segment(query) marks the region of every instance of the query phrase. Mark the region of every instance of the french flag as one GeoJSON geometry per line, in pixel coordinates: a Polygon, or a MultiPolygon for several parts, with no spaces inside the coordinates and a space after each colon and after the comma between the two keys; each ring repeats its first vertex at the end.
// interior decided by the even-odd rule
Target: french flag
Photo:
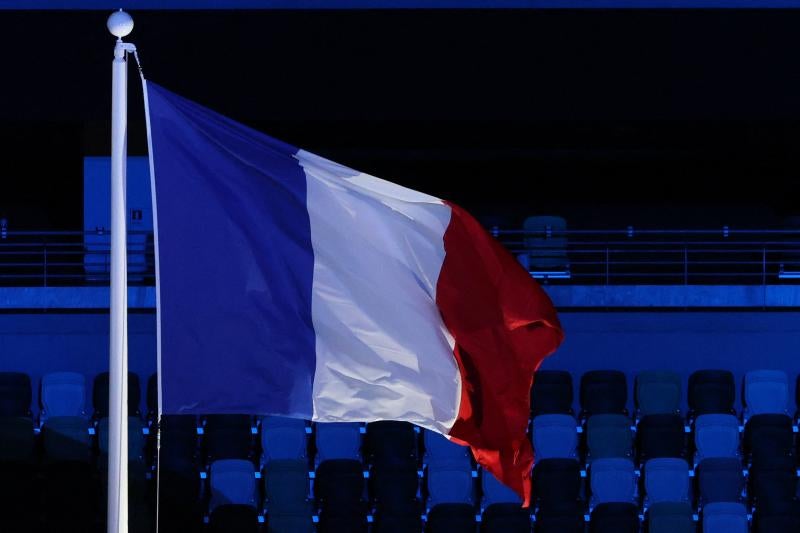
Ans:
{"type": "Polygon", "coordinates": [[[145,85],[156,235],[156,246],[160,412],[164,414],[242,413],[299,417],[320,422],[404,420],[470,445],[477,461],[528,501],[533,453],[526,433],[532,377],[542,360],[559,346],[563,336],[553,304],[529,275],[468,213],[452,203],[373,177],[278,141],[177,95],[149,81],[145,85]]]}

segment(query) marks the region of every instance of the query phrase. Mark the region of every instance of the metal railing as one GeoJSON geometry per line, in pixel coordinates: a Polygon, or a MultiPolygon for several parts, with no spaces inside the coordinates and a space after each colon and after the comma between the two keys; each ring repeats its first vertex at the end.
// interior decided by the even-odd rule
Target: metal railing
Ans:
{"type": "MultiPolygon", "coordinates": [[[[535,277],[552,284],[609,285],[641,284],[688,285],[697,284],[756,285],[800,283],[800,230],[740,230],[725,228],[714,230],[639,230],[631,227],[621,230],[577,230],[528,232],[494,227],[489,231],[526,265],[535,277]]],[[[107,285],[109,281],[110,235],[106,232],[9,231],[0,236],[0,286],[78,286],[107,285]]],[[[154,285],[154,250],[152,232],[130,231],[128,241],[128,276],[130,285],[154,285]]]]}

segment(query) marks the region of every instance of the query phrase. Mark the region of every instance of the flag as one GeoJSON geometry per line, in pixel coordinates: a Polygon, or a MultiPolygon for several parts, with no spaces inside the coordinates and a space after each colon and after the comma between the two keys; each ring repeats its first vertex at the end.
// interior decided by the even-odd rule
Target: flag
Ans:
{"type": "Polygon", "coordinates": [[[397,420],[411,422],[470,446],[478,462],[528,501],[533,454],[526,434],[533,371],[563,340],[560,325],[551,301],[513,257],[459,206],[340,165],[267,136],[146,81],[156,247],[160,412],[166,414],[242,413],[299,417],[321,422],[397,420]]]}

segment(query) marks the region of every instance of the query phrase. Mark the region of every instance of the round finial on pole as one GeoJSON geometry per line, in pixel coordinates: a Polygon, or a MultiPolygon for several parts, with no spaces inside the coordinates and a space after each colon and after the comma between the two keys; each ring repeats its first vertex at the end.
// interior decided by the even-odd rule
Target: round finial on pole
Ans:
{"type": "Polygon", "coordinates": [[[128,35],[132,32],[134,24],[132,17],[126,12],[120,9],[109,16],[107,20],[107,27],[111,34],[120,39],[128,35]]]}

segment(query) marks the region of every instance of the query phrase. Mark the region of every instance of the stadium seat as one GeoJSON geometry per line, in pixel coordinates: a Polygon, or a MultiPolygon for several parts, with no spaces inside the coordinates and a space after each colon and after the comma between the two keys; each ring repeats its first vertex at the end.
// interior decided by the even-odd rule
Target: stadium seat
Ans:
{"type": "Polygon", "coordinates": [[[797,477],[794,459],[790,457],[782,457],[777,456],[761,458],[750,467],[748,480],[749,484],[749,495],[759,511],[771,514],[776,514],[794,507],[797,490],[797,477]]]}
{"type": "Polygon", "coordinates": [[[213,512],[217,507],[224,505],[241,505],[250,506],[255,510],[256,506],[256,482],[254,466],[250,461],[239,459],[221,459],[213,462],[210,467],[209,482],[210,497],[209,506],[209,512],[213,512]]]}
{"type": "Polygon", "coordinates": [[[598,414],[588,419],[586,427],[587,463],[599,458],[620,457],[632,458],[633,438],[631,427],[631,421],[626,415],[612,414],[598,414]]]}
{"type": "Polygon", "coordinates": [[[750,458],[752,462],[756,462],[763,457],[767,458],[788,456],[792,454],[794,438],[791,418],[787,415],[777,414],[762,414],[751,417],[745,425],[743,444],[744,451],[750,458]]]}
{"type": "Polygon", "coordinates": [[[418,458],[418,451],[417,434],[412,424],[407,422],[393,421],[379,421],[366,424],[366,438],[365,442],[366,458],[369,464],[376,465],[416,465],[418,458]]]}
{"type": "Polygon", "coordinates": [[[334,459],[324,461],[317,467],[314,486],[315,495],[320,512],[319,530],[332,532],[345,531],[366,531],[366,507],[364,499],[364,480],[362,466],[360,461],[349,459],[334,459]]]}
{"type": "Polygon", "coordinates": [[[693,511],[689,502],[661,502],[655,503],[648,509],[647,517],[648,527],[647,529],[648,533],[696,533],[696,525],[693,519],[693,511]]]}
{"type": "Polygon", "coordinates": [[[417,498],[419,491],[419,478],[416,466],[412,464],[377,464],[372,467],[369,478],[374,505],[387,513],[395,514],[402,509],[415,509],[419,512],[419,504],[417,498]]]}
{"type": "Polygon", "coordinates": [[[589,528],[590,533],[638,533],[639,529],[639,519],[637,507],[631,503],[626,503],[615,502],[611,503],[603,503],[594,508],[591,513],[589,528]]]}
{"type": "Polygon", "coordinates": [[[416,503],[414,506],[404,509],[394,510],[378,508],[375,511],[371,533],[420,533],[422,529],[421,515],[419,506],[416,503]]]}
{"type": "Polygon", "coordinates": [[[475,533],[475,515],[473,507],[468,504],[446,503],[437,505],[430,510],[427,515],[426,533],[475,533]]]}
{"type": "Polygon", "coordinates": [[[86,400],[85,380],[82,374],[71,372],[57,372],[44,375],[41,381],[40,402],[42,410],[41,415],[42,420],[51,417],[80,417],[85,416],[86,400]]]}
{"type": "Polygon", "coordinates": [[[34,459],[35,442],[34,439],[34,425],[32,419],[25,417],[2,417],[0,420],[0,464],[19,463],[31,463],[34,459]]]}
{"type": "Polygon", "coordinates": [[[755,514],[753,531],[756,533],[800,533],[800,511],[795,504],[793,509],[788,509],[777,514],[771,514],[760,511],[755,514]]]}
{"type": "Polygon", "coordinates": [[[637,434],[639,460],[640,464],[654,458],[663,457],[685,457],[686,440],[683,419],[677,415],[658,414],[643,417],[638,425],[637,434]]]}
{"type": "Polygon", "coordinates": [[[281,515],[275,514],[271,514],[266,519],[268,533],[282,533],[286,532],[295,533],[315,533],[316,529],[311,516],[281,515]]]}
{"type": "Polygon", "coordinates": [[[634,464],[630,459],[620,458],[606,458],[593,461],[589,473],[591,493],[591,508],[604,503],[633,503],[636,499],[636,478],[634,464]]]}
{"type": "Polygon", "coordinates": [[[205,453],[208,465],[220,459],[239,459],[250,460],[254,458],[253,451],[252,418],[248,415],[208,415],[205,420],[204,431],[205,453]]]}
{"type": "Polygon", "coordinates": [[[208,530],[212,532],[225,533],[257,533],[259,529],[258,515],[256,509],[250,505],[222,504],[212,510],[209,519],[208,530]]]}
{"type": "Polygon", "coordinates": [[[462,503],[471,505],[475,504],[475,487],[471,468],[466,466],[462,460],[451,461],[445,460],[428,463],[427,467],[428,509],[443,503],[462,503]]]}
{"type": "Polygon", "coordinates": [[[788,414],[788,398],[789,394],[788,383],[788,377],[785,372],[778,370],[754,370],[746,373],[744,383],[744,394],[745,418],[747,419],[755,415],[766,414],[788,414]]]}
{"type": "Polygon", "coordinates": [[[643,416],[655,414],[679,414],[681,403],[681,392],[682,388],[680,376],[673,372],[665,371],[643,371],[636,376],[635,387],[635,399],[638,416],[643,416]]]}
{"type": "Polygon", "coordinates": [[[573,414],[573,383],[571,374],[567,371],[547,370],[538,370],[535,374],[531,394],[531,417],[547,414],[573,414]]]}
{"type": "Polygon", "coordinates": [[[616,370],[597,370],[584,373],[581,379],[580,388],[580,402],[582,411],[581,418],[588,418],[596,414],[627,414],[627,381],[624,373],[616,370]]]}
{"type": "Polygon", "coordinates": [[[471,465],[471,455],[469,447],[454,443],[441,434],[428,430],[423,430],[423,441],[425,449],[423,460],[424,463],[434,462],[438,460],[462,460],[467,464],[471,465]]]}
{"type": "Polygon", "coordinates": [[[569,504],[553,505],[537,508],[534,531],[537,533],[584,533],[585,529],[584,513],[581,505],[575,502],[569,504]]]}
{"type": "Polygon", "coordinates": [[[519,503],[498,503],[488,506],[484,511],[481,518],[481,533],[530,533],[531,529],[531,519],[530,514],[527,509],[522,509],[519,503]]]}
{"type": "MultiPolygon", "coordinates": [[[[143,465],[145,464],[145,438],[142,431],[143,427],[143,422],[137,417],[128,417],[128,453],[129,461],[143,465]]],[[[101,456],[107,459],[108,455],[109,435],[109,418],[104,418],[99,421],[97,428],[97,434],[98,448],[101,456]]]]}
{"type": "Polygon", "coordinates": [[[17,417],[31,417],[32,388],[30,379],[27,374],[16,372],[0,372],[0,418],[17,417]]]}
{"type": "Polygon", "coordinates": [[[697,465],[707,458],[738,458],[740,454],[740,445],[739,422],[732,414],[704,414],[696,417],[694,428],[695,456],[694,461],[697,465]]]}
{"type": "Polygon", "coordinates": [[[47,419],[41,431],[44,453],[44,457],[47,462],[58,462],[67,461],[88,463],[90,459],[90,436],[88,432],[88,420],[80,416],[55,416],[47,419]]]}
{"type": "Polygon", "coordinates": [[[482,497],[482,507],[485,509],[492,505],[497,504],[513,503],[519,507],[522,501],[519,495],[511,489],[502,483],[490,472],[484,469],[481,478],[483,499],[482,497]]]}
{"type": "MultiPolygon", "coordinates": [[[[103,372],[95,377],[93,386],[92,401],[94,413],[93,412],[93,419],[98,420],[109,416],[109,390],[110,378],[108,372],[103,372]]],[[[135,417],[141,416],[140,407],[141,393],[139,377],[136,373],[128,372],[128,416],[135,417]]]]}
{"type": "Polygon", "coordinates": [[[707,458],[700,462],[697,468],[696,473],[699,498],[701,505],[717,502],[741,502],[745,481],[741,461],[737,458],[723,457],[721,458],[707,458]]]}
{"type": "Polygon", "coordinates": [[[158,517],[160,531],[197,531],[201,526],[201,514],[199,508],[200,484],[198,475],[197,422],[196,417],[189,415],[164,415],[160,421],[160,451],[158,457],[158,467],[156,471],[160,501],[158,517]]]}
{"type": "Polygon", "coordinates": [[[532,476],[532,500],[541,509],[562,509],[566,506],[572,506],[579,500],[582,482],[580,466],[577,460],[571,459],[552,459],[540,460],[536,459],[532,476]]]}
{"type": "Polygon", "coordinates": [[[538,415],[532,422],[532,439],[535,456],[539,459],[564,458],[577,458],[578,439],[575,420],[571,415],[557,414],[538,415]]]}
{"type": "Polygon", "coordinates": [[[732,372],[725,370],[699,370],[690,375],[688,387],[688,400],[691,418],[704,414],[734,414],[735,382],[732,372]]]}
{"type": "Polygon", "coordinates": [[[316,465],[328,460],[337,459],[361,460],[361,425],[357,423],[315,423],[316,449],[316,465]]]}
{"type": "Polygon", "coordinates": [[[702,516],[702,521],[703,533],[748,533],[748,524],[747,511],[744,505],[739,503],[726,502],[708,503],[703,509],[702,516]]]}
{"type": "Polygon", "coordinates": [[[690,489],[689,466],[683,459],[675,458],[654,458],[644,464],[644,482],[647,505],[666,502],[688,502],[690,489]]]}
{"type": "Polygon", "coordinates": [[[306,421],[301,419],[272,416],[261,417],[261,441],[262,453],[261,462],[262,466],[267,463],[274,460],[285,460],[294,459],[307,461],[308,453],[308,443],[306,429],[306,421]]]}
{"type": "Polygon", "coordinates": [[[268,462],[263,469],[264,487],[264,509],[274,530],[276,523],[300,523],[307,522],[311,525],[312,507],[309,497],[308,463],[303,459],[277,459],[268,462]]]}

